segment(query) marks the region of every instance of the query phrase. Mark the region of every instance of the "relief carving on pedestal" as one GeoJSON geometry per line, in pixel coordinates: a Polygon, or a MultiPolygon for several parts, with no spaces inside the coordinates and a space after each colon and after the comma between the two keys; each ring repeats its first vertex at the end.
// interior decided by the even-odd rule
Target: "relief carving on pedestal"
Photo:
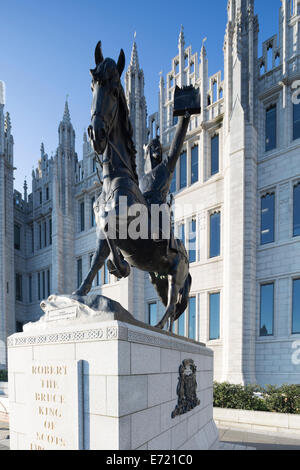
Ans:
{"type": "Polygon", "coordinates": [[[179,368],[179,375],[178,379],[179,381],[177,387],[178,402],[171,416],[173,418],[180,415],[184,414],[190,411],[200,404],[200,401],[197,396],[197,387],[196,374],[197,368],[192,359],[185,359],[182,363],[179,368]]]}

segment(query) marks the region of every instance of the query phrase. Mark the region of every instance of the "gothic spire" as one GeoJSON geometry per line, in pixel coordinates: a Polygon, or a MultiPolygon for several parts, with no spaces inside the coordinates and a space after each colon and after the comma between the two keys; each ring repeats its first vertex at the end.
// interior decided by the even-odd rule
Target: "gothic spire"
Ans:
{"type": "Polygon", "coordinates": [[[65,123],[69,123],[71,122],[69,109],[68,104],[68,95],[65,103],[65,105],[63,119],[63,120],[65,123]]]}
{"type": "Polygon", "coordinates": [[[185,44],[184,32],[184,28],[182,24],[181,27],[179,36],[178,45],[178,46],[184,48],[185,44]]]}
{"type": "Polygon", "coordinates": [[[137,50],[136,39],[136,32],[134,35],[134,40],[132,48],[130,64],[130,66],[137,69],[138,71],[139,67],[139,63],[137,50]]]}

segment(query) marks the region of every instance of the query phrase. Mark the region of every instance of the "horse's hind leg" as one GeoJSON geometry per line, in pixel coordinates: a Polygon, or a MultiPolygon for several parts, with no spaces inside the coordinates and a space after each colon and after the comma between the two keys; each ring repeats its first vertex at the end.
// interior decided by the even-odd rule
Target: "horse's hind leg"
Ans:
{"type": "Polygon", "coordinates": [[[84,296],[91,290],[92,284],[95,277],[104,264],[108,256],[109,256],[110,250],[106,240],[102,238],[100,233],[97,238],[97,247],[91,262],[91,267],[87,275],[84,280],[80,286],[72,295],[84,296]]]}
{"type": "Polygon", "coordinates": [[[177,278],[176,274],[172,275],[168,275],[168,303],[166,311],[162,319],[156,326],[158,328],[163,329],[167,321],[170,319],[170,327],[172,327],[172,318],[174,318],[175,314],[177,301],[179,292],[180,286],[177,282],[177,278]]]}

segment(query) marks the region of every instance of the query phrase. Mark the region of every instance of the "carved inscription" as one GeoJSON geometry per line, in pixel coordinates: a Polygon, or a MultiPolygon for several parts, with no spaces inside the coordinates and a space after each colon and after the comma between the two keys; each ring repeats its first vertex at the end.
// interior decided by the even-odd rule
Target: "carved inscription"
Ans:
{"type": "Polygon", "coordinates": [[[32,362],[29,374],[29,396],[28,405],[30,434],[29,441],[29,450],[48,450],[53,449],[62,450],[79,449],[81,445],[80,432],[81,428],[79,408],[81,395],[79,388],[79,378],[81,375],[81,363],[76,361],[54,362],[47,361],[43,363],[32,362]]]}

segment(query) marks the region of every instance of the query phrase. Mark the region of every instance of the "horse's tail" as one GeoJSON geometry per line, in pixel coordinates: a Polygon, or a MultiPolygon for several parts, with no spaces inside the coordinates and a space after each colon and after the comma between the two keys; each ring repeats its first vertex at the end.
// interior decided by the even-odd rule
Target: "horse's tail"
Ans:
{"type": "Polygon", "coordinates": [[[179,300],[177,304],[176,305],[176,309],[174,321],[176,321],[186,309],[188,304],[189,296],[190,291],[192,282],[192,278],[190,274],[189,273],[182,288],[180,289],[179,294],[179,300]]]}

